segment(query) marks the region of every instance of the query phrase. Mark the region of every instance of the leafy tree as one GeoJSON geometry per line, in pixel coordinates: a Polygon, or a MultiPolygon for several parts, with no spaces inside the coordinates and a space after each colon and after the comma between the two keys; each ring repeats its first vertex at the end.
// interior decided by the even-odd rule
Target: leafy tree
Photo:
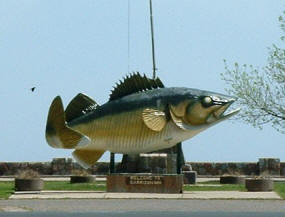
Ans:
{"type": "MultiPolygon", "coordinates": [[[[222,79],[231,87],[226,91],[230,94],[238,97],[237,105],[242,108],[241,112],[235,117],[244,121],[245,122],[261,129],[266,124],[270,124],[278,131],[285,134],[285,49],[277,46],[273,44],[269,49],[267,63],[264,67],[260,69],[251,65],[246,64],[242,65],[235,63],[232,69],[230,69],[225,59],[224,61],[225,65],[225,72],[221,73],[222,79]]],[[[285,32],[285,18],[284,20],[285,11],[282,16],[279,17],[280,26],[284,34],[285,32]]],[[[285,33],[281,38],[282,43],[285,43],[285,33]]]]}

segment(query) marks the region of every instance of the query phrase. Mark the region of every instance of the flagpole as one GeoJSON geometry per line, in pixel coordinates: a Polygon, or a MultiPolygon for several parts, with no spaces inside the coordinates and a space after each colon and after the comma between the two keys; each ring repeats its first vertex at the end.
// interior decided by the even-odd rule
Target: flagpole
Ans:
{"type": "Polygon", "coordinates": [[[155,53],[154,38],[153,22],[152,7],[152,0],[149,0],[150,10],[150,19],[151,29],[151,33],[152,49],[152,55],[153,71],[153,79],[157,78],[156,77],[156,69],[157,71],[155,60],[155,53]]]}

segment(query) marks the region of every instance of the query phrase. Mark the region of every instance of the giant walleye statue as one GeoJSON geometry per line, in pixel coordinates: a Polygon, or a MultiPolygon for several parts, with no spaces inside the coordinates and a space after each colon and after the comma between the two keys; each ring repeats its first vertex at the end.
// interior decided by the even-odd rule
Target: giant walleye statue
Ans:
{"type": "Polygon", "coordinates": [[[92,166],[102,155],[106,151],[117,153],[134,154],[150,152],[171,147],[182,141],[189,139],[204,130],[236,114],[238,110],[225,113],[228,108],[235,100],[231,97],[220,94],[195,89],[185,88],[165,88],[159,78],[154,79],[150,79],[137,73],[127,77],[115,87],[111,94],[108,102],[100,106],[93,100],[87,96],[80,93],[70,102],[65,111],[60,96],[56,97],[50,106],[46,128],[46,139],[49,145],[55,148],[75,149],[72,154],[79,164],[86,168],[92,166]]]}

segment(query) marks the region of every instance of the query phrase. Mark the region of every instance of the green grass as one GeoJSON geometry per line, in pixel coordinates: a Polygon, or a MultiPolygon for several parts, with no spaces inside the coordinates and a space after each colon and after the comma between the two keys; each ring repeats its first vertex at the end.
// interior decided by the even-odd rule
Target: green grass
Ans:
{"type": "Polygon", "coordinates": [[[4,182],[0,182],[0,199],[8,199],[10,195],[14,192],[14,182],[6,181],[2,181],[4,182]]]}
{"type": "Polygon", "coordinates": [[[44,190],[69,190],[88,191],[106,191],[106,187],[105,182],[86,183],[82,183],[70,184],[70,182],[68,181],[45,181],[44,188],[44,190]]]}
{"type": "Polygon", "coordinates": [[[285,182],[275,182],[274,185],[274,191],[278,193],[280,196],[281,197],[284,199],[285,199],[285,182]]]}
{"type": "MultiPolygon", "coordinates": [[[[88,183],[70,184],[69,181],[45,181],[43,190],[69,190],[88,191],[106,191],[106,187],[105,182],[88,183]]],[[[1,182],[0,183],[0,199],[8,199],[10,196],[14,191],[14,181],[3,181],[1,182]]]]}
{"type": "MultiPolygon", "coordinates": [[[[224,184],[220,186],[202,186],[188,185],[184,185],[183,190],[186,191],[246,191],[246,187],[245,189],[244,185],[226,184],[224,184]]],[[[204,182],[203,184],[205,184],[204,182]]]]}

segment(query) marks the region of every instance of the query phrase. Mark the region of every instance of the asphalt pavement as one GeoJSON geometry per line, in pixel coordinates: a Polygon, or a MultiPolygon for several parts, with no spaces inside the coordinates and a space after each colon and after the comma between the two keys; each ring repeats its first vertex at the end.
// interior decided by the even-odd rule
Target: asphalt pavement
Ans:
{"type": "Polygon", "coordinates": [[[130,212],[111,212],[107,211],[105,212],[75,212],[71,213],[67,212],[31,212],[27,213],[23,212],[18,213],[12,212],[14,213],[6,213],[0,214],[0,216],[7,217],[64,217],[134,217],[132,216],[139,217],[196,217],[284,217],[284,213],[280,212],[191,212],[169,211],[171,212],[156,211],[152,211],[130,212]]]}

